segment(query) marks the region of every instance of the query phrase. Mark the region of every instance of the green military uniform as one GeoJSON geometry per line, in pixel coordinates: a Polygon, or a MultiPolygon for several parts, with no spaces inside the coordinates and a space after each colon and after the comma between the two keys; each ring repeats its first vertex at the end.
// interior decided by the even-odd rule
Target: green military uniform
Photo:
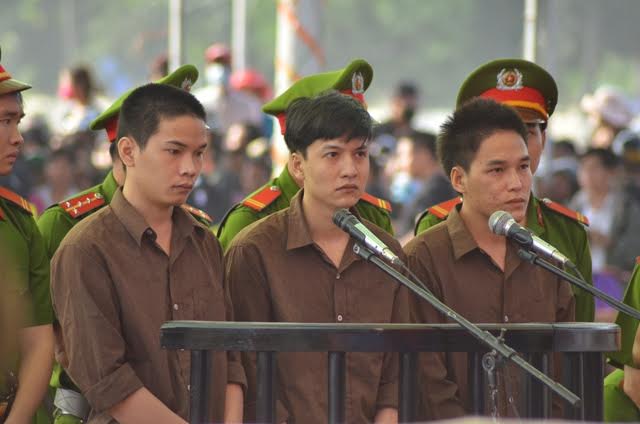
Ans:
{"type": "MultiPolygon", "coordinates": [[[[276,117],[280,123],[281,133],[285,134],[286,124],[286,111],[289,105],[298,98],[313,97],[329,90],[336,90],[346,95],[352,96],[365,105],[364,93],[371,83],[373,76],[373,70],[369,63],[361,59],[356,59],[343,69],[307,76],[295,82],[292,86],[279,96],[263,106],[263,111],[276,117]]],[[[220,223],[217,234],[219,241],[225,250],[238,232],[250,224],[277,211],[287,208],[292,197],[297,193],[300,188],[293,179],[286,165],[280,175],[268,182],[229,211],[220,223]]],[[[389,214],[391,210],[389,202],[365,193],[355,207],[362,217],[374,223],[392,235],[393,231],[389,214]]]]}
{"type": "MultiPolygon", "coordinates": [[[[286,166],[279,176],[273,179],[250,195],[241,203],[233,207],[222,220],[219,227],[217,236],[222,246],[225,251],[233,238],[244,228],[250,224],[275,212],[289,207],[291,199],[300,189],[289,173],[286,166]]],[[[389,212],[390,208],[388,202],[366,194],[355,206],[360,216],[374,223],[389,233],[393,234],[389,212]]]]}
{"type": "MultiPolygon", "coordinates": [[[[109,204],[118,186],[113,176],[114,172],[110,171],[102,183],[72,196],[56,205],[49,207],[38,220],[38,225],[43,236],[48,257],[52,258],[62,240],[74,225],[86,217],[109,204]]],[[[133,89],[125,93],[91,123],[91,130],[106,130],[110,142],[114,141],[116,137],[118,115],[123,102],[133,89]]],[[[170,85],[189,90],[198,77],[198,70],[193,65],[185,65],[155,83],[170,85]]],[[[55,389],[60,388],[78,392],[78,390],[59,364],[55,364],[50,382],[50,386],[55,389]]],[[[55,416],[55,424],[79,424],[81,419],[73,415],[57,410],[55,416]]],[[[207,214],[200,210],[187,205],[181,206],[189,212],[199,221],[208,227],[211,225],[211,220],[207,214]]]]}
{"type": "MultiPolygon", "coordinates": [[[[30,204],[23,198],[7,189],[0,187],[0,251],[3,256],[3,262],[12,266],[2,270],[3,294],[11,298],[15,295],[17,301],[27,308],[23,317],[25,326],[34,326],[52,324],[54,319],[49,286],[49,259],[46,253],[44,243],[33,216],[30,204]]],[[[9,371],[17,376],[19,367],[19,358],[14,359],[9,371]]],[[[8,387],[0,387],[0,395],[5,395],[8,387]]],[[[1,370],[3,374],[8,370],[1,370]]]]}
{"type": "MultiPolygon", "coordinates": [[[[604,409],[605,421],[640,421],[640,411],[633,401],[624,393],[620,384],[624,377],[623,366],[632,366],[637,368],[638,364],[634,364],[632,358],[632,351],[636,333],[638,328],[638,320],[619,312],[615,323],[621,327],[621,350],[608,354],[609,359],[611,364],[619,368],[606,377],[604,383],[604,409]]],[[[624,296],[623,303],[640,310],[640,257],[635,267],[624,296]]]]}
{"type": "MultiPolygon", "coordinates": [[[[555,247],[572,261],[578,268],[587,282],[592,282],[591,256],[586,231],[584,226],[587,222],[584,216],[547,199],[542,200],[531,195],[527,211],[527,227],[536,235],[555,247]]],[[[419,234],[438,223],[444,220],[452,208],[463,202],[458,198],[429,208],[419,218],[415,228],[415,235],[419,234]]],[[[576,300],[576,321],[585,322],[593,322],[595,311],[593,297],[582,289],[572,286],[576,300]]]]}

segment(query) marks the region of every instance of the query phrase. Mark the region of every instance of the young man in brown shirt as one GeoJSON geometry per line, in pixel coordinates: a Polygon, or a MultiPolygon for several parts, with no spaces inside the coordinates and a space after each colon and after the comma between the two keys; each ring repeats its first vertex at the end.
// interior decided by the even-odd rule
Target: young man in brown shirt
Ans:
{"type": "MultiPolygon", "coordinates": [[[[179,206],[184,203],[200,171],[207,140],[204,109],[195,98],[183,90],[161,84],[148,84],[133,91],[123,102],[119,117],[118,152],[127,172],[123,188],[117,190],[110,204],[76,225],[63,240],[52,261],[52,290],[54,306],[61,325],[68,361],[68,373],[87,398],[92,408],[89,422],[152,423],[183,423],[189,419],[190,352],[164,351],[159,345],[159,328],[167,320],[232,320],[232,308],[223,277],[222,250],[210,231],[179,206]]],[[[210,417],[214,422],[242,420],[242,387],[245,375],[239,362],[222,352],[213,355],[210,417]]]]}
{"type": "MultiPolygon", "coordinates": [[[[454,189],[464,197],[464,202],[450,213],[446,220],[414,238],[405,248],[409,267],[439,299],[472,322],[487,323],[562,322],[574,320],[575,302],[569,285],[543,269],[521,260],[517,255],[518,246],[505,238],[492,233],[488,225],[489,216],[498,209],[510,213],[520,225],[524,225],[532,178],[527,147],[527,130],[515,111],[509,107],[487,99],[475,99],[462,106],[442,126],[438,141],[438,155],[454,189]]],[[[470,395],[467,382],[467,355],[462,353],[422,354],[420,364],[420,379],[423,383],[421,395],[421,418],[450,418],[470,412],[470,395]]],[[[500,415],[511,415],[518,400],[518,371],[513,365],[506,365],[499,386],[502,395],[498,406],[500,415]],[[505,400],[513,396],[513,402],[505,400]]],[[[446,322],[444,317],[423,301],[411,295],[412,319],[419,323],[446,322]]]]}
{"type": "MultiPolygon", "coordinates": [[[[362,195],[369,173],[368,143],[371,137],[372,119],[362,105],[352,98],[334,91],[314,98],[299,98],[288,106],[285,140],[290,151],[294,177],[304,181],[304,187],[292,200],[289,208],[275,213],[245,228],[231,243],[225,257],[225,269],[237,320],[246,321],[357,323],[377,323],[406,322],[408,318],[408,302],[406,290],[377,268],[358,257],[352,250],[354,242],[331,221],[334,211],[347,207],[357,216],[354,207],[362,195]]],[[[353,424],[373,422],[384,423],[397,423],[397,355],[377,353],[348,353],[347,358],[346,385],[346,421],[353,424]]],[[[327,353],[280,353],[278,359],[277,421],[292,423],[327,423],[327,353]]],[[[255,357],[246,357],[245,367],[248,383],[246,416],[251,420],[255,418],[255,357]]],[[[397,253],[402,254],[399,244],[383,230],[365,220],[365,225],[397,253]]]]}

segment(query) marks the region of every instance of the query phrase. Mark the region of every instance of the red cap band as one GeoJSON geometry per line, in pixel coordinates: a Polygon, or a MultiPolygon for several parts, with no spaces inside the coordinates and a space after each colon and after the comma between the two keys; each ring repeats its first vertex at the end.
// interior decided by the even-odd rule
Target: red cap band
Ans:
{"type": "Polygon", "coordinates": [[[521,89],[513,90],[503,90],[496,88],[489,89],[480,95],[479,97],[493,99],[499,102],[507,104],[511,106],[529,108],[537,111],[542,114],[545,118],[548,118],[548,113],[544,96],[537,90],[530,87],[522,87],[521,89]]]}
{"type": "Polygon", "coordinates": [[[109,120],[105,123],[105,129],[107,133],[109,142],[114,142],[117,136],[117,132],[118,116],[115,116],[109,120]]]}
{"type": "Polygon", "coordinates": [[[10,79],[11,79],[11,75],[6,71],[2,65],[0,65],[0,82],[10,79]]]}

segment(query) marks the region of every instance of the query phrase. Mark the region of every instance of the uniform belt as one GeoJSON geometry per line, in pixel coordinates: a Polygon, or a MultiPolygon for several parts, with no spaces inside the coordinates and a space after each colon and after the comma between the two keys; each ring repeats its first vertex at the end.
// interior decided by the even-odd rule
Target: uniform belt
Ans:
{"type": "Polygon", "coordinates": [[[82,394],[72,390],[61,388],[57,388],[54,400],[54,406],[58,408],[60,413],[64,415],[71,415],[86,421],[90,411],[90,407],[87,401],[82,394]]]}

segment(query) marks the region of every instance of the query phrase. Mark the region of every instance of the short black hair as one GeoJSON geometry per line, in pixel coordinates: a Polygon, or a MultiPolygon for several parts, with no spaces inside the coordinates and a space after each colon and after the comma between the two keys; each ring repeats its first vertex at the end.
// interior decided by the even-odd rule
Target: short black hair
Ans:
{"type": "Polygon", "coordinates": [[[460,166],[467,172],[477,151],[484,140],[499,131],[512,131],[520,135],[526,144],[528,133],[525,125],[518,114],[513,108],[490,99],[474,98],[459,107],[445,122],[441,127],[437,142],[437,149],[439,160],[448,176],[454,166],[460,166]]]}
{"type": "Polygon", "coordinates": [[[291,103],[286,111],[286,127],[284,138],[290,152],[300,152],[305,158],[308,146],[318,139],[327,140],[336,139],[344,137],[348,140],[360,138],[366,141],[372,139],[373,125],[373,120],[363,105],[352,97],[332,90],[311,98],[300,98],[291,103]]]}
{"type": "Polygon", "coordinates": [[[394,96],[397,97],[407,98],[408,97],[418,97],[418,89],[415,83],[408,81],[402,81],[396,86],[394,96]]]}
{"type": "Polygon", "coordinates": [[[137,88],[124,100],[119,114],[117,139],[127,136],[132,137],[143,150],[148,140],[158,129],[161,118],[174,118],[187,115],[192,116],[206,122],[206,114],[202,105],[195,97],[186,91],[169,85],[150,83],[137,88]]]}
{"type": "Polygon", "coordinates": [[[592,147],[587,150],[581,157],[581,161],[582,160],[588,157],[594,157],[598,158],[601,164],[604,168],[608,170],[612,170],[616,168],[619,163],[619,159],[611,149],[607,148],[598,148],[592,147]]]}

